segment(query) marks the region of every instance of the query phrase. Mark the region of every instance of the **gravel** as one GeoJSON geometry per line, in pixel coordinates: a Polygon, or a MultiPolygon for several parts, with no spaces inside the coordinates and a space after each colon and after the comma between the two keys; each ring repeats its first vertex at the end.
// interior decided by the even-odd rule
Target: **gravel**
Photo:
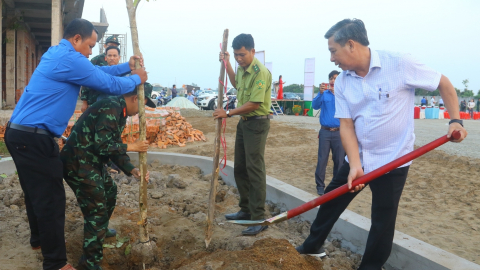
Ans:
{"type": "MultiPolygon", "coordinates": [[[[464,120],[464,125],[469,133],[466,139],[460,143],[448,143],[441,146],[436,150],[442,150],[448,154],[480,159],[480,151],[476,150],[480,148],[480,121],[474,120],[464,120]]],[[[446,134],[448,127],[449,119],[414,119],[416,136],[415,145],[418,146],[422,146],[446,134]]],[[[319,119],[312,117],[290,116],[276,116],[273,121],[278,121],[297,128],[314,130],[318,132],[320,128],[319,119]]]]}

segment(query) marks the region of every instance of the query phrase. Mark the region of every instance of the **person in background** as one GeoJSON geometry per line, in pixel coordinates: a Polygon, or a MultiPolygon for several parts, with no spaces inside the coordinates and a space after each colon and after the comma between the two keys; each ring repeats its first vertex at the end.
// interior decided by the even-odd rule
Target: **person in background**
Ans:
{"type": "Polygon", "coordinates": [[[280,75],[279,78],[279,88],[278,92],[277,99],[281,99],[279,100],[283,99],[283,84],[286,82],[283,82],[282,77],[282,75],[280,75]]]}
{"type": "Polygon", "coordinates": [[[172,95],[172,99],[176,97],[177,96],[177,92],[176,85],[173,85],[172,90],[171,88],[172,95]]]}
{"type": "Polygon", "coordinates": [[[435,98],[433,95],[430,101],[430,104],[433,108],[435,106],[436,102],[435,98]]]}
{"type": "Polygon", "coordinates": [[[474,113],[473,115],[475,104],[474,99],[471,99],[469,103],[468,101],[468,111],[472,120],[474,119],[474,113]]]}
{"type": "Polygon", "coordinates": [[[14,110],[5,132],[5,143],[14,161],[25,198],[26,211],[31,231],[30,242],[31,246],[42,251],[44,269],[74,269],[67,261],[64,230],[65,226],[65,208],[66,200],[63,182],[63,166],[59,156],[59,147],[53,138],[59,138],[65,130],[69,120],[74,112],[78,97],[80,86],[84,85],[111,94],[121,95],[133,91],[137,85],[145,82],[148,76],[143,67],[143,59],[139,56],[132,56],[128,63],[112,66],[94,66],[88,59],[97,41],[97,32],[92,23],[83,19],[75,19],[65,27],[63,38],[58,45],[52,46],[44,53],[25,90],[14,110]],[[135,59],[140,59],[141,69],[135,69],[135,59]],[[128,77],[119,77],[130,72],[133,74],[128,77]]]}
{"type": "MultiPolygon", "coordinates": [[[[80,99],[83,100],[83,104],[81,110],[83,112],[90,106],[97,101],[109,96],[109,95],[103,93],[94,89],[88,87],[82,86],[81,89],[81,94],[80,99]]],[[[101,66],[111,66],[118,65],[120,60],[120,49],[116,46],[110,46],[105,49],[105,53],[100,55],[105,55],[103,63],[97,59],[96,62],[101,66]]],[[[91,63],[94,60],[92,59],[91,63]]]]}
{"type": "Polygon", "coordinates": [[[319,141],[317,163],[315,174],[315,178],[317,193],[319,195],[323,195],[325,191],[325,176],[330,150],[332,151],[332,159],[334,163],[333,170],[333,178],[335,178],[338,170],[343,164],[345,156],[345,151],[343,148],[340,136],[340,121],[334,117],[335,113],[335,97],[334,84],[336,79],[340,72],[334,70],[328,75],[329,83],[329,88],[326,89],[325,84],[321,84],[319,92],[312,102],[313,109],[318,110],[320,109],[320,122],[321,126],[318,137],[319,141]]]}
{"type": "Polygon", "coordinates": [[[439,103],[439,107],[443,107],[444,105],[443,98],[440,98],[439,103]]]}
{"type": "Polygon", "coordinates": [[[480,97],[477,101],[476,107],[476,111],[479,112],[480,112],[480,97]]]}
{"type": "Polygon", "coordinates": [[[426,106],[427,105],[427,101],[425,97],[423,97],[421,101],[421,106],[426,106]]]}
{"type": "Polygon", "coordinates": [[[465,100],[462,100],[460,103],[460,111],[462,112],[466,112],[466,109],[467,105],[465,100]]]}
{"type": "Polygon", "coordinates": [[[187,95],[187,99],[193,103],[195,104],[194,100],[194,96],[193,96],[192,92],[188,92],[187,95]]]}
{"type": "MultiPolygon", "coordinates": [[[[104,46],[105,52],[96,56],[92,58],[90,62],[94,65],[99,66],[106,66],[117,65],[120,59],[120,50],[118,50],[118,61],[114,64],[109,64],[107,57],[107,48],[114,47],[119,47],[120,45],[118,38],[115,34],[106,39],[104,46]]],[[[81,109],[82,113],[92,104],[97,101],[97,97],[102,93],[95,90],[82,86],[80,98],[83,102],[81,109]]]]}
{"type": "MultiPolygon", "coordinates": [[[[421,88],[431,92],[438,89],[451,116],[447,133],[448,139],[455,130],[461,134],[460,138],[452,142],[460,142],[467,136],[458,109],[458,99],[455,89],[447,77],[421,63],[409,54],[405,54],[383,50],[374,50],[370,48],[366,29],[363,21],[356,19],[345,19],[332,26],[325,35],[331,60],[343,70],[335,82],[335,118],[340,119],[340,134],[343,146],[347,154],[347,158],[335,177],[325,190],[325,194],[346,184],[350,192],[321,205],[311,226],[310,233],[302,245],[295,248],[299,253],[320,257],[325,256],[322,246],[337,220],[354,198],[367,185],[353,185],[354,180],[414,150],[414,89],[421,88]]],[[[408,173],[411,161],[367,183],[372,192],[371,215],[371,225],[359,270],[380,270],[388,259],[392,250],[398,206],[408,173]]]]}

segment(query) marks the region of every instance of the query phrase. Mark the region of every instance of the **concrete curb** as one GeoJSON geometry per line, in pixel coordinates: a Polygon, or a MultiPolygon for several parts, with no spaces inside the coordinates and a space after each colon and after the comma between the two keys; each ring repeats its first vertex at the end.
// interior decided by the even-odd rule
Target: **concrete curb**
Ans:
{"type": "MultiPolygon", "coordinates": [[[[386,265],[387,269],[426,270],[438,269],[441,270],[451,269],[458,270],[480,270],[480,266],[474,263],[403,233],[396,231],[391,255],[386,265]]],[[[342,245],[349,248],[354,252],[363,253],[371,223],[369,219],[359,215],[346,209],[335,225],[331,232],[333,236],[342,240],[342,245]]],[[[273,203],[283,205],[289,210],[315,198],[315,196],[267,175],[267,199],[273,203]]],[[[157,160],[164,164],[188,166],[195,166],[200,168],[204,174],[209,174],[212,170],[212,158],[200,156],[181,154],[162,152],[148,152],[147,163],[157,160]]],[[[227,167],[223,170],[228,176],[222,175],[223,180],[228,184],[235,186],[233,171],[233,162],[227,160],[227,167]]],[[[0,173],[10,174],[15,173],[15,167],[12,160],[0,160],[0,173]]],[[[318,207],[301,215],[302,219],[307,220],[311,222],[315,219],[318,207]]],[[[138,162],[138,154],[134,153],[129,153],[133,163],[138,162]]]]}

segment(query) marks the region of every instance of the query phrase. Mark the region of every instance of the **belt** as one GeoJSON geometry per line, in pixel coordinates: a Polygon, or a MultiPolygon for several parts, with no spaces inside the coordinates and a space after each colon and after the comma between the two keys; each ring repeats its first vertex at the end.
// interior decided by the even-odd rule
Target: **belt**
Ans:
{"type": "Polygon", "coordinates": [[[334,131],[339,131],[340,128],[339,127],[335,128],[328,127],[324,126],[321,126],[321,129],[328,130],[333,132],[334,131]]]}
{"type": "Polygon", "coordinates": [[[17,130],[32,133],[36,133],[40,134],[47,135],[53,138],[54,137],[49,131],[36,127],[31,127],[8,122],[7,127],[17,130]]]}
{"type": "Polygon", "coordinates": [[[255,116],[249,117],[241,116],[241,118],[245,121],[253,120],[264,119],[273,119],[273,115],[265,115],[261,116],[255,116]]]}

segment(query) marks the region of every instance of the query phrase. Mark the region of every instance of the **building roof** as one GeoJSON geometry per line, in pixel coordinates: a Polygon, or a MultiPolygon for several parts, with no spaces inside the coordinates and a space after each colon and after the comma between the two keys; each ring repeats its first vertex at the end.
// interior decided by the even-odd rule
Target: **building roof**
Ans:
{"type": "MultiPolygon", "coordinates": [[[[51,46],[52,12],[52,0],[4,0],[3,19],[3,25],[5,26],[10,23],[5,15],[16,14],[16,18],[25,25],[35,37],[36,43],[46,49],[51,46]]],[[[63,26],[65,26],[76,18],[81,18],[84,5],[84,0],[62,0],[63,6],[63,26]]]]}

